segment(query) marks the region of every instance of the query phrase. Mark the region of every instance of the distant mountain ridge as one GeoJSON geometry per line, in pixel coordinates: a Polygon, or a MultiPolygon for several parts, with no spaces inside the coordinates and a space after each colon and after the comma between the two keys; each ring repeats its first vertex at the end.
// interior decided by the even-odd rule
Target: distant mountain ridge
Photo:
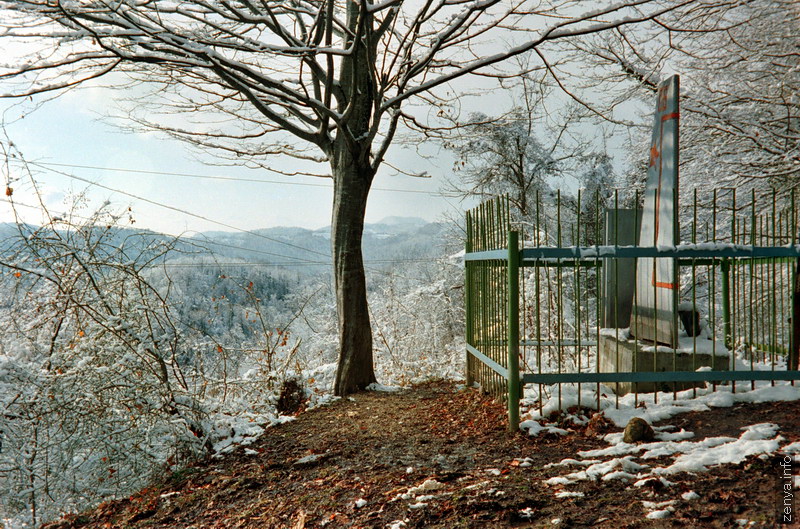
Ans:
{"type": "MultiPolygon", "coordinates": [[[[330,230],[330,226],[313,230],[297,227],[274,227],[242,232],[208,231],[189,237],[182,237],[176,241],[174,237],[144,229],[116,228],[108,237],[107,244],[131,246],[133,240],[139,248],[162,242],[173,243],[180,252],[169,258],[184,262],[209,259],[221,262],[237,262],[275,264],[328,263],[331,255],[330,230]]],[[[385,218],[378,222],[365,224],[363,239],[364,260],[392,261],[398,259],[422,259],[441,256],[448,225],[440,222],[429,222],[417,217],[394,217],[385,218]]],[[[19,237],[19,228],[13,223],[0,223],[0,250],[9,248],[11,241],[19,237]]],[[[25,225],[22,230],[30,234],[37,227],[25,225]]],[[[136,248],[131,247],[132,254],[137,254],[136,248]]],[[[309,273],[313,273],[313,267],[307,267],[309,273]]]]}
{"type": "MultiPolygon", "coordinates": [[[[330,226],[313,230],[296,227],[276,227],[243,232],[204,232],[190,240],[210,245],[216,254],[257,262],[293,260],[330,261],[330,226]]],[[[441,241],[447,229],[447,225],[439,222],[428,222],[418,217],[387,217],[379,222],[365,224],[363,239],[363,250],[365,259],[423,258],[441,255],[441,241]]]]}

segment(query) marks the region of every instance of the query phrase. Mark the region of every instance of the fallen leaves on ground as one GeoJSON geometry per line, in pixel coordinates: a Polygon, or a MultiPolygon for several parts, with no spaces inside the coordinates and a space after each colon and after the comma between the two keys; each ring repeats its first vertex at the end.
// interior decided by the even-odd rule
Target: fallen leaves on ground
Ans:
{"type": "MultiPolygon", "coordinates": [[[[459,388],[450,382],[430,383],[397,393],[366,392],[299,415],[297,420],[274,427],[255,443],[221,459],[209,459],[176,473],[128,498],[106,502],[95,509],[48,525],[46,529],[175,529],[445,528],[570,527],[636,528],[645,527],[740,527],[743,519],[752,527],[773,527],[778,491],[773,462],[750,458],[741,464],[716,467],[703,474],[670,476],[673,485],[663,487],[659,481],[636,488],[625,482],[581,481],[566,491],[543,484],[552,475],[544,467],[584,451],[608,446],[599,436],[610,431],[621,431],[599,416],[563,436],[532,437],[506,431],[503,406],[474,390],[459,388]],[[676,500],[671,517],[649,520],[642,501],[658,504],[676,500]],[[695,491],[700,498],[690,501],[680,499],[687,491],[695,491]]],[[[780,425],[780,434],[793,441],[800,438],[798,403],[766,403],[695,412],[672,418],[668,423],[694,430],[696,438],[734,434],[760,416],[780,425]]]]}

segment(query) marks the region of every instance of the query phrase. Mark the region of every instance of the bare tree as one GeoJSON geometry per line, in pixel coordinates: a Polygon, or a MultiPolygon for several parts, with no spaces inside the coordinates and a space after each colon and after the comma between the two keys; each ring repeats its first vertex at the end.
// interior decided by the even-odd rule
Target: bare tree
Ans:
{"type": "MultiPolygon", "coordinates": [[[[472,113],[464,123],[452,118],[452,130],[443,132],[444,146],[456,154],[452,178],[448,179],[444,192],[461,199],[472,197],[491,198],[506,194],[525,224],[537,225],[539,216],[559,217],[570,224],[581,218],[581,227],[585,232],[594,234],[598,228],[598,220],[603,208],[610,206],[616,184],[611,157],[606,151],[606,133],[591,113],[574,101],[564,101],[563,93],[555,92],[546,74],[531,75],[531,65],[520,61],[520,69],[526,73],[511,81],[512,106],[509,111],[498,116],[488,116],[482,113],[472,113]],[[556,201],[563,207],[556,213],[556,201]]],[[[594,236],[583,242],[597,244],[594,236]]]]}
{"type": "Polygon", "coordinates": [[[275,153],[328,164],[334,183],[332,247],[340,342],[339,363],[334,391],[341,396],[375,381],[361,242],[365,209],[371,184],[401,124],[425,124],[427,118],[413,115],[410,103],[415,98],[424,103],[441,100],[449,83],[472,74],[487,74],[510,58],[533,52],[542,66],[550,70],[546,55],[550,43],[630,25],[652,22],[669,13],[698,20],[710,6],[721,10],[727,2],[656,0],[629,0],[579,15],[580,1],[422,0],[418,2],[357,0],[247,0],[148,2],[133,0],[1,0],[4,41],[25,40],[40,49],[0,73],[0,77],[17,97],[69,88],[113,72],[124,72],[134,81],[157,87],[159,107],[184,114],[165,118],[154,125],[196,145],[214,148],[252,165],[275,153]],[[287,133],[302,141],[300,145],[287,141],[287,133]],[[197,115],[201,116],[199,126],[191,126],[197,115]]]}
{"type": "Polygon", "coordinates": [[[513,109],[509,114],[500,118],[479,113],[471,114],[467,123],[461,125],[464,136],[450,144],[457,157],[454,167],[455,178],[449,182],[445,192],[462,198],[475,197],[489,198],[506,194],[524,217],[530,214],[529,206],[540,192],[550,193],[552,181],[560,174],[560,157],[554,152],[558,145],[545,146],[537,138],[531,129],[532,124],[520,109],[513,109]]]}
{"type": "Polygon", "coordinates": [[[147,233],[118,230],[119,215],[101,210],[77,224],[79,218],[50,216],[50,222],[38,228],[17,222],[17,235],[3,240],[0,266],[4,271],[0,286],[7,310],[2,315],[2,342],[12,350],[0,366],[0,404],[5,446],[0,458],[0,502],[9,502],[8,515],[25,519],[33,526],[80,501],[94,501],[139,487],[149,474],[169,459],[178,464],[212,448],[196,376],[178,358],[193,352],[192,339],[175,323],[167,299],[144,278],[144,268],[159,264],[175,241],[155,240],[147,233]],[[168,438],[172,453],[166,452],[150,441],[156,433],[168,438]]]}
{"type": "Polygon", "coordinates": [[[534,214],[537,199],[556,195],[554,189],[566,187],[570,179],[578,185],[579,169],[590,155],[591,146],[575,130],[581,123],[581,112],[573,105],[561,115],[545,114],[539,102],[545,100],[546,96],[532,93],[527,82],[523,82],[520,97],[521,103],[513,105],[509,111],[499,116],[489,116],[483,113],[471,113],[466,121],[454,124],[455,133],[450,133],[444,145],[456,154],[452,177],[447,183],[444,192],[462,199],[469,197],[489,198],[506,194],[524,219],[534,214]]]}

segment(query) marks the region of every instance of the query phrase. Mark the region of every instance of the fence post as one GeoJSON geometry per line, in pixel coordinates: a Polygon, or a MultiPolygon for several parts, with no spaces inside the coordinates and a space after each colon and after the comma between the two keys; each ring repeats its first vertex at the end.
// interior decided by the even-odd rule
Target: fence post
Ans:
{"type": "MultiPolygon", "coordinates": [[[[466,333],[466,343],[470,345],[475,345],[474,320],[474,265],[465,259],[465,291],[466,333]]],[[[466,227],[467,233],[465,247],[465,255],[474,250],[473,245],[474,229],[473,227],[472,216],[468,210],[466,213],[466,227]]],[[[466,387],[471,388],[475,381],[475,362],[471,354],[467,350],[466,355],[466,387]]]]}
{"type": "Polygon", "coordinates": [[[507,364],[508,372],[508,378],[507,385],[508,389],[507,402],[508,409],[509,431],[516,432],[519,428],[519,411],[520,389],[519,362],[519,346],[520,342],[519,331],[519,270],[520,262],[519,239],[517,231],[508,231],[508,261],[507,266],[508,288],[508,324],[507,329],[508,360],[507,364]]]}
{"type": "Polygon", "coordinates": [[[725,346],[729,349],[733,349],[732,336],[730,296],[730,260],[724,257],[721,261],[721,286],[723,321],[724,340],[725,346]]]}
{"type": "Polygon", "coordinates": [[[790,343],[787,365],[787,370],[797,370],[800,359],[800,258],[795,261],[792,284],[791,312],[790,343]]]}

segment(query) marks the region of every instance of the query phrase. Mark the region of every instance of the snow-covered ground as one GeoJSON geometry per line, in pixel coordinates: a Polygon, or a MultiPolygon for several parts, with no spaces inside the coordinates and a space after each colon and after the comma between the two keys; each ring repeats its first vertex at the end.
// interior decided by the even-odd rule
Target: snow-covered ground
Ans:
{"type": "MultiPolygon", "coordinates": [[[[674,483],[668,478],[681,472],[701,473],[716,465],[740,463],[751,455],[765,459],[778,452],[790,455],[800,462],[800,442],[789,443],[780,433],[780,425],[771,423],[756,423],[743,428],[739,437],[710,437],[695,441],[694,433],[668,425],[655,427],[655,441],[638,444],[624,443],[622,433],[606,434],[602,439],[609,444],[606,448],[578,452],[578,459],[568,458],[550,466],[553,475],[543,482],[552,488],[555,496],[560,499],[581,493],[569,489],[581,481],[604,481],[631,488],[641,488],[651,480],[658,480],[667,492],[674,483]],[[669,458],[666,464],[662,458],[669,458]]],[[[800,385],[787,382],[756,382],[754,389],[749,382],[736,384],[735,392],[732,385],[718,385],[714,391],[711,386],[674,393],[626,395],[619,398],[618,405],[611,389],[601,387],[600,412],[617,426],[624,427],[632,417],[640,417],[651,423],[665,420],[684,412],[708,410],[712,408],[732,406],[737,403],[756,403],[800,400],[800,385]]],[[[577,405],[579,393],[582,405],[593,408],[597,403],[594,385],[561,384],[547,388],[550,396],[540,409],[535,397],[524,402],[528,410],[519,426],[533,436],[545,432],[565,434],[564,430],[547,424],[546,418],[561,405],[561,410],[577,405]]],[[[694,491],[682,492],[676,489],[674,498],[658,502],[642,499],[648,519],[667,518],[683,505],[700,498],[694,491]]],[[[587,418],[577,415],[567,417],[582,424],[587,418]]],[[[742,526],[751,525],[749,520],[740,520],[742,526]]],[[[800,488],[800,484],[795,480],[795,488],[800,488]]]]}

